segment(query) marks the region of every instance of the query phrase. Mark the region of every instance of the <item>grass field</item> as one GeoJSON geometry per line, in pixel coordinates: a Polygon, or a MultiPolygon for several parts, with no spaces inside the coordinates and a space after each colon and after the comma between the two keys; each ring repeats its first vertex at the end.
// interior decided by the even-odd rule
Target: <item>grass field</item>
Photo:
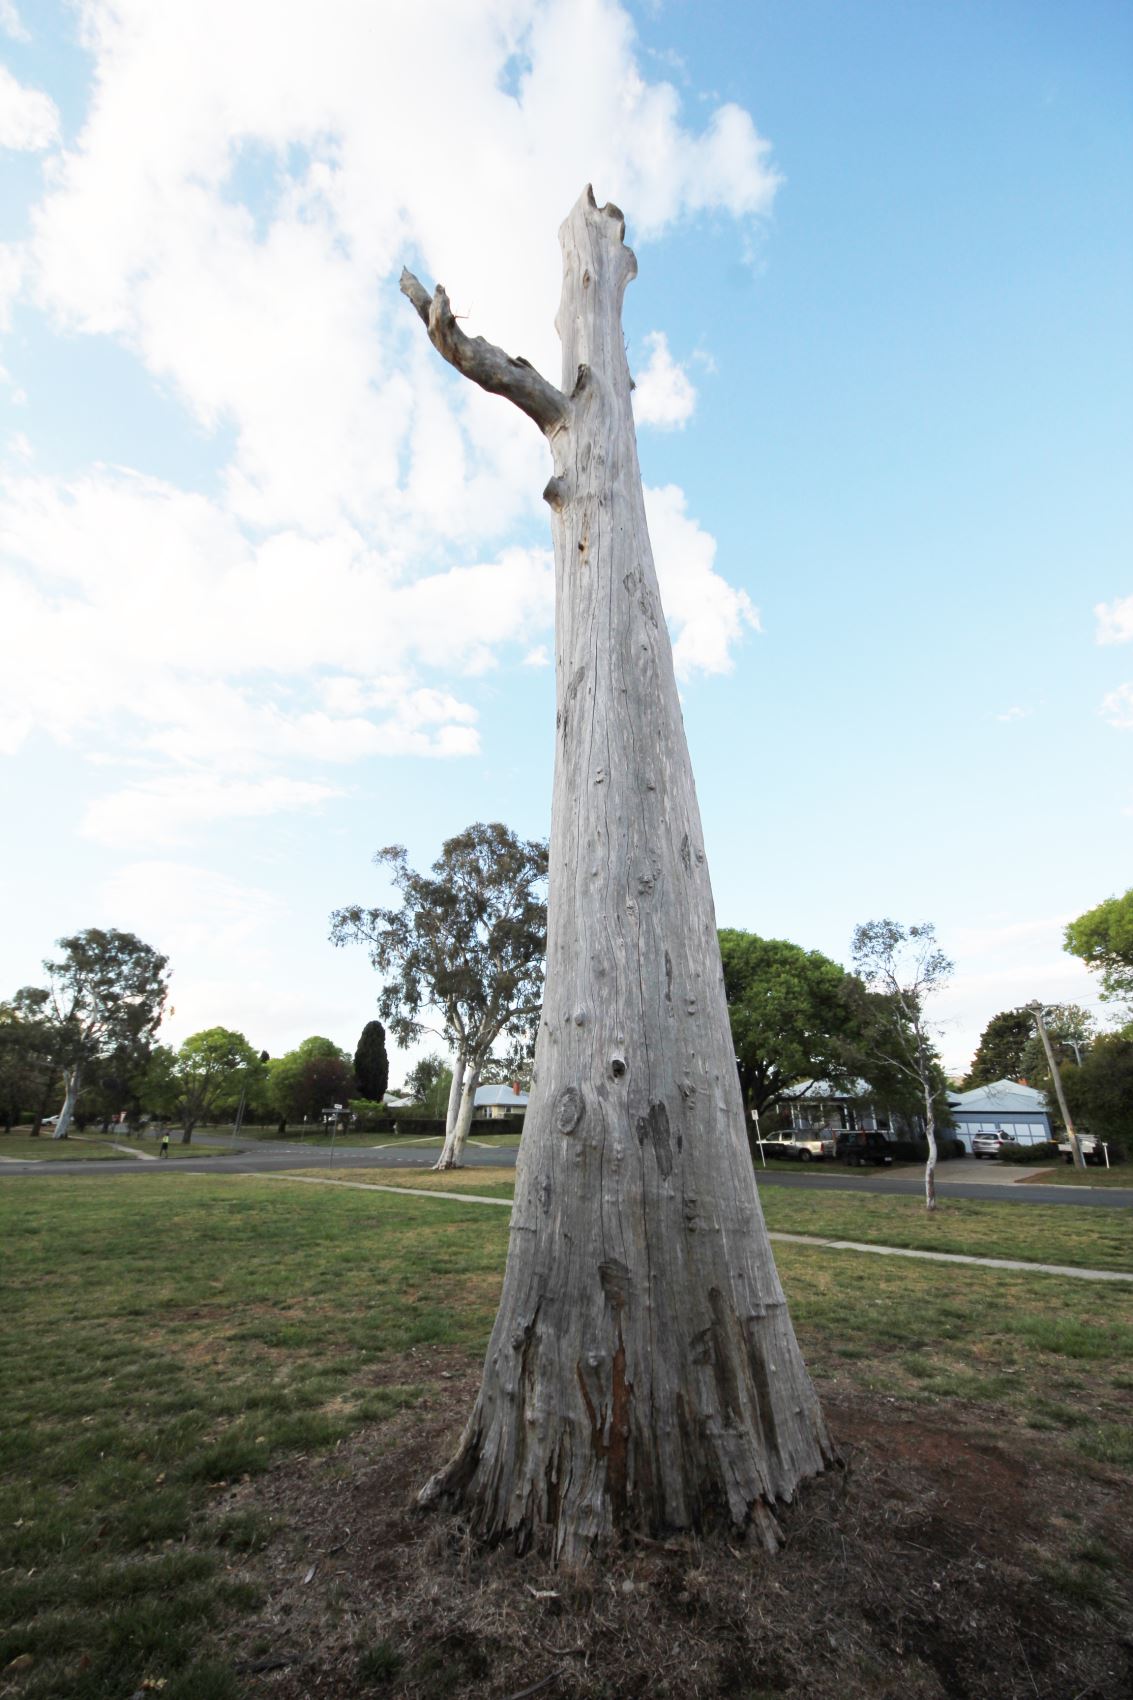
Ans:
{"type": "MultiPolygon", "coordinates": [[[[434,1135],[399,1135],[389,1132],[361,1132],[352,1130],[335,1136],[333,1142],[335,1148],[392,1147],[403,1144],[414,1149],[439,1152],[444,1144],[442,1138],[434,1135]]],[[[244,1128],[239,1136],[241,1142],[270,1144],[274,1142],[300,1144],[315,1149],[332,1147],[331,1133],[302,1126],[290,1128],[284,1136],[274,1128],[244,1128]]],[[[520,1136],[518,1132],[497,1132],[476,1128],[468,1140],[474,1146],[518,1148],[520,1136]]]]}
{"type": "MultiPolygon", "coordinates": [[[[56,1141],[46,1132],[35,1138],[20,1132],[9,1134],[0,1133],[0,1159],[37,1162],[52,1161],[67,1161],[130,1160],[126,1153],[115,1147],[126,1146],[154,1157],[158,1155],[160,1141],[154,1140],[141,1141],[122,1135],[78,1134],[56,1141]]],[[[198,1138],[187,1147],[179,1144],[179,1133],[173,1132],[168,1158],[183,1159],[206,1155],[217,1148],[198,1138]]]]}
{"type": "MultiPolygon", "coordinates": [[[[424,1348],[472,1362],[482,1353],[494,1312],[508,1236],[508,1213],[480,1206],[235,1176],[148,1175],[144,1178],[21,1180],[0,1188],[5,1363],[0,1381],[0,1689],[39,1700],[116,1700],[159,1689],[165,1700],[230,1700],[252,1691],[224,1653],[226,1631],[265,1609],[262,1557],[286,1536],[286,1517],[228,1504],[228,1490],[282,1464],[332,1452],[363,1424],[376,1433],[399,1412],[423,1411],[436,1390],[424,1348]]],[[[1041,1438],[1071,1471],[1133,1471],[1133,1436],[1127,1418],[1133,1383],[1133,1292],[1036,1276],[895,1262],[780,1244],[775,1252],[805,1353],[822,1388],[941,1410],[974,1409],[1023,1453],[1041,1438]]],[[[985,1251],[1010,1251],[994,1236],[1022,1232],[1035,1207],[967,1205],[950,1231],[985,1251]]],[[[777,1192],[766,1200],[777,1227],[849,1234],[848,1218],[833,1224],[831,1197],[777,1192]]],[[[1041,1255],[1067,1262],[1080,1231],[1065,1220],[1045,1226],[1041,1255]]],[[[408,1182],[494,1191],[510,1184],[478,1173],[436,1178],[409,1170],[408,1182]]],[[[907,1201],[850,1199],[850,1207],[885,1204],[877,1225],[892,1239],[907,1201]]],[[[1050,1215],[1090,1219],[1080,1230],[1106,1242],[1108,1212],[1065,1210],[1050,1215]]]]}
{"type": "MultiPolygon", "coordinates": [[[[767,1226],[772,1230],[909,1248],[1133,1272],[1133,1209],[1075,1209],[1059,1205],[1005,1204],[966,1198],[942,1200],[936,1212],[929,1216],[919,1198],[767,1186],[760,1193],[767,1226]]],[[[490,1169],[464,1169],[442,1173],[413,1169],[343,1169],[313,1168],[303,1173],[341,1180],[444,1191],[471,1191],[488,1197],[511,1198],[514,1187],[513,1177],[490,1169]]]]}
{"type": "Polygon", "coordinates": [[[1133,1165],[1126,1163],[1107,1169],[1103,1166],[1090,1166],[1084,1171],[1077,1170],[1071,1165],[1063,1163],[1028,1178],[1018,1184],[1113,1188],[1133,1188],[1133,1165]]]}

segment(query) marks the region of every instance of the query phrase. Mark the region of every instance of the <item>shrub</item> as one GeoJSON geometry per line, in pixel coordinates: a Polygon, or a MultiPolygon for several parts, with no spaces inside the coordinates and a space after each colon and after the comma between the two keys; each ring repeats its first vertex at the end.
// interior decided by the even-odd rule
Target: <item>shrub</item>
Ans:
{"type": "Polygon", "coordinates": [[[1053,1141],[1044,1141],[1034,1144],[1023,1144],[1003,1146],[1000,1151],[1000,1161],[1009,1163],[1022,1164],[1056,1161],[1059,1155],[1057,1143],[1053,1141]]]}
{"type": "Polygon", "coordinates": [[[923,1162],[927,1160],[928,1150],[926,1141],[921,1140],[899,1139],[892,1142],[892,1153],[895,1160],[904,1161],[923,1162]]]}
{"type": "Polygon", "coordinates": [[[381,1132],[390,1130],[394,1125],[390,1112],[383,1103],[363,1098],[357,1098],[349,1100],[349,1107],[354,1119],[353,1125],[359,1132],[381,1132]]]}
{"type": "Polygon", "coordinates": [[[400,1135],[433,1136],[443,1136],[445,1131],[445,1121],[443,1117],[429,1117],[420,1106],[405,1106],[387,1110],[392,1124],[392,1131],[400,1135]]]}

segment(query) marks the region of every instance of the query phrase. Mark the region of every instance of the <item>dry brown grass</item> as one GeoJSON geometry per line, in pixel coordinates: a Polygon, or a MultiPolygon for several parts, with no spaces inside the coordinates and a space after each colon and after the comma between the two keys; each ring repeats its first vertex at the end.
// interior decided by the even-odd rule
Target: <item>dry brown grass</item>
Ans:
{"type": "Polygon", "coordinates": [[[1058,1445],[1028,1443],[1027,1458],[957,1400],[933,1409],[845,1389],[821,1389],[844,1466],[810,1485],[786,1513],[787,1547],[773,1560],[719,1537],[630,1544],[591,1575],[566,1575],[535,1556],[479,1549],[456,1518],[416,1513],[411,1496],[453,1443],[474,1394],[478,1366],[457,1352],[419,1351],[381,1372],[428,1387],[424,1404],[340,1445],[336,1453],[231,1491],[224,1512],[253,1509],[285,1530],[255,1563],[270,1603],[228,1649],[252,1695],[286,1700],[383,1694],[402,1700],[492,1700],[536,1692],[577,1700],[700,1700],[722,1695],[758,1700],[1126,1700],[1133,1683],[1133,1614],[1126,1580],[1133,1572],[1133,1503],[1128,1474],[1096,1464],[1084,1469],[1058,1445]]]}

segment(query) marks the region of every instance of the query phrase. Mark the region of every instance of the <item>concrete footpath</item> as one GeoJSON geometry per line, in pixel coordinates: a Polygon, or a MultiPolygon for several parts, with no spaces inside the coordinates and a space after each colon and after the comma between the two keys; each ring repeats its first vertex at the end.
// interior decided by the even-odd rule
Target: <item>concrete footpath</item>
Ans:
{"type": "MultiPolygon", "coordinates": [[[[780,1232],[769,1232],[770,1240],[830,1250],[848,1251],[994,1269],[1046,1274],[1093,1281],[1133,1283],[1133,1272],[1104,1271],[1042,1263],[904,1248],[780,1232]]],[[[463,1202],[511,1209],[512,1201],[455,1190],[396,1187],[377,1183],[344,1181],[321,1177],[282,1173],[255,1177],[299,1184],[321,1185],[430,1199],[463,1202]]]]}

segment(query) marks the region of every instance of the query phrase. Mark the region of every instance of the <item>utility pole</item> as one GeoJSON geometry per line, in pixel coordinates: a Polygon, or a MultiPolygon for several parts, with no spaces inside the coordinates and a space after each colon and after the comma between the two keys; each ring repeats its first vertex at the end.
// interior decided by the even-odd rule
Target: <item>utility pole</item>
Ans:
{"type": "Polygon", "coordinates": [[[1060,1074],[1044,1019],[1044,1009],[1040,1002],[1030,1006],[1035,1019],[1038,1033],[1042,1042],[1052,1077],[1052,1081],[1059,1108],[1070,1142],[1074,1165],[1078,1169],[1085,1170],[1086,1165],[1065,1098],[1060,1074]]]}

